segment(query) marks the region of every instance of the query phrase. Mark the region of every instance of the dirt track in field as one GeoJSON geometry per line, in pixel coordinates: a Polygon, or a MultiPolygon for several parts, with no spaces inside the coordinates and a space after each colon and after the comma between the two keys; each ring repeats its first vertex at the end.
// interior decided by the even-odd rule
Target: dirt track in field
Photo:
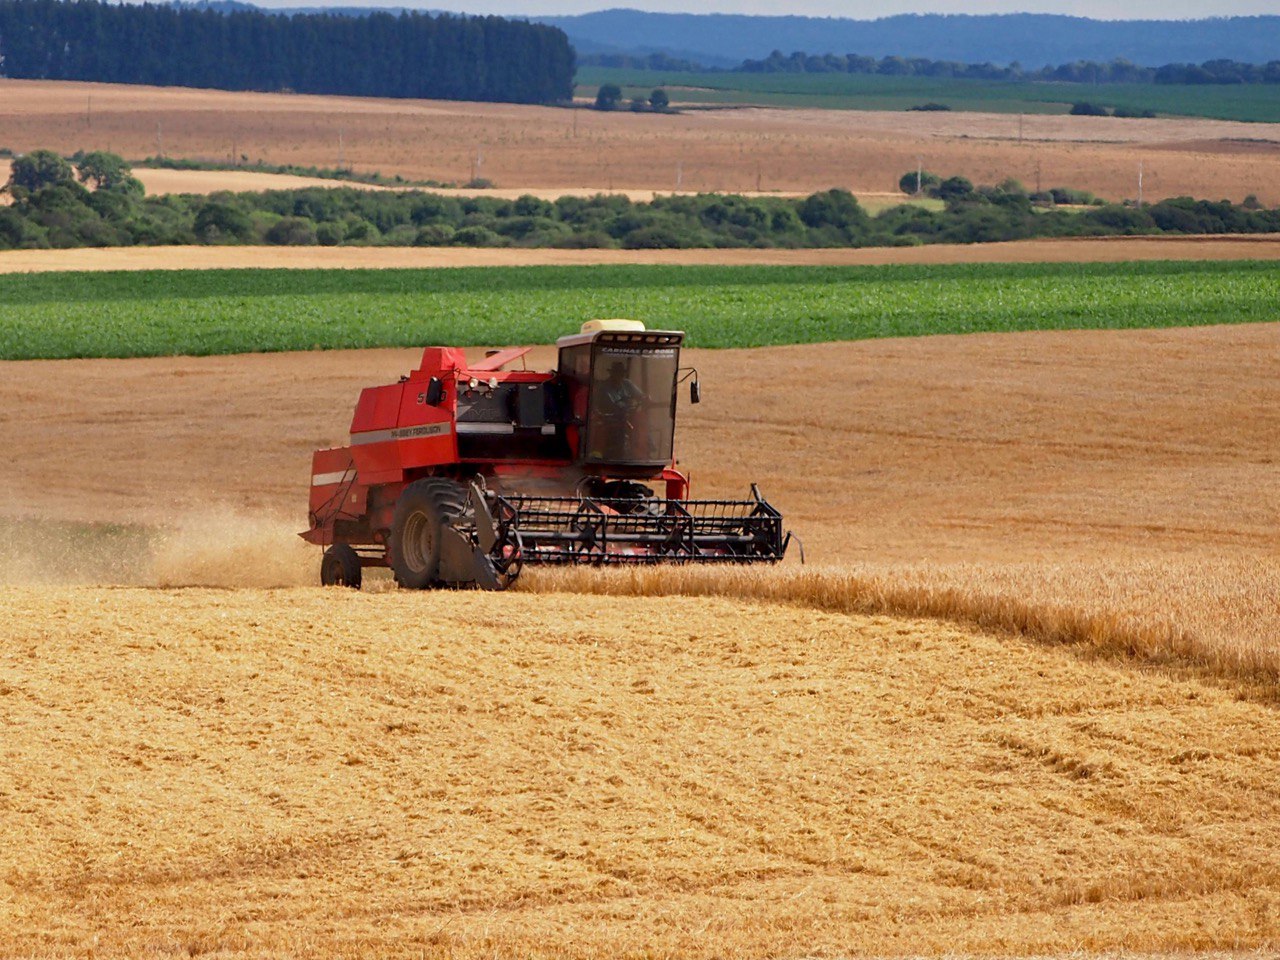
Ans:
{"type": "Polygon", "coordinates": [[[1126,237],[1020,241],[1000,243],[889,248],[793,250],[659,250],[651,251],[482,248],[252,247],[146,247],[0,251],[0,273],[20,272],[240,268],[399,268],[628,264],[709,265],[848,265],[1085,262],[1117,262],[1147,260],[1280,260],[1280,237],[1273,235],[1204,237],[1126,237]]]}
{"type": "Polygon", "coordinates": [[[67,152],[103,148],[134,158],[159,154],[227,162],[243,156],[249,161],[327,167],[342,165],[414,179],[464,183],[481,176],[503,188],[809,192],[834,186],[870,193],[894,190],[899,177],[922,159],[928,169],[991,184],[1013,175],[1031,187],[1071,186],[1115,200],[1136,196],[1139,161],[1144,164],[1144,196],[1151,199],[1180,195],[1239,200],[1251,192],[1268,204],[1280,203],[1280,136],[1275,125],[1180,119],[1137,120],[1029,115],[1023,119],[1020,142],[1016,116],[993,114],[943,114],[761,109],[709,111],[667,116],[489,104],[382,100],[47,82],[0,80],[0,144],[18,152],[44,146],[67,152]]]}

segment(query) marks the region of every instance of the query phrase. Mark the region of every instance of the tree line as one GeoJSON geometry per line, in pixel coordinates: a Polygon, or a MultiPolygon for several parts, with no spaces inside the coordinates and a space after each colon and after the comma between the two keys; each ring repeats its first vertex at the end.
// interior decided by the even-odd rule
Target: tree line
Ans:
{"type": "Polygon", "coordinates": [[[565,34],[557,28],[491,16],[429,15],[413,11],[352,16],[321,14],[278,15],[249,9],[229,12],[165,4],[115,4],[93,0],[0,0],[0,75],[12,78],[92,81],[245,90],[532,103],[555,102],[572,98],[574,54],[565,34]]]}
{"type": "Polygon", "coordinates": [[[1017,62],[1002,66],[988,62],[971,63],[915,57],[887,56],[879,58],[854,54],[809,54],[801,51],[785,54],[776,49],[764,59],[748,59],[732,69],[706,67],[687,60],[676,60],[661,54],[638,56],[619,54],[599,54],[582,58],[583,65],[677,72],[732,73],[834,73],[962,79],[1042,81],[1102,84],[1121,83],[1194,84],[1237,84],[1280,83],[1280,59],[1257,65],[1226,59],[1216,59],[1198,63],[1171,63],[1156,67],[1141,66],[1122,58],[1105,61],[1080,60],[1070,63],[1027,69],[1017,62]]]}
{"type": "Polygon", "coordinates": [[[1200,64],[1172,63],[1157,67],[1143,67],[1122,58],[1103,62],[1085,60],[1028,70],[1016,62],[1004,67],[989,63],[971,63],[893,56],[878,58],[853,54],[812,55],[797,51],[787,56],[776,50],[763,60],[746,60],[734,71],[750,73],[839,73],[969,79],[1043,81],[1085,83],[1231,84],[1258,83],[1280,83],[1280,59],[1260,66],[1223,59],[1210,60],[1200,64]]]}
{"type": "Polygon", "coordinates": [[[1062,188],[1032,194],[1012,179],[996,186],[976,186],[963,177],[941,177],[926,171],[904,173],[900,185],[904,192],[927,194],[944,202],[939,210],[908,202],[872,215],[850,193],[836,188],[800,198],[723,195],[660,196],[645,204],[623,196],[563,197],[551,202],[528,195],[514,200],[408,192],[330,188],[147,197],[122,158],[102,151],[79,156],[72,163],[50,151],[35,151],[14,160],[8,190],[13,203],[0,208],[0,249],[55,247],[210,244],[560,247],[564,248],[847,247],[989,242],[1041,237],[1280,232],[1280,209],[1264,209],[1251,197],[1241,204],[1178,198],[1142,206],[1106,203],[1083,192],[1062,188]]]}

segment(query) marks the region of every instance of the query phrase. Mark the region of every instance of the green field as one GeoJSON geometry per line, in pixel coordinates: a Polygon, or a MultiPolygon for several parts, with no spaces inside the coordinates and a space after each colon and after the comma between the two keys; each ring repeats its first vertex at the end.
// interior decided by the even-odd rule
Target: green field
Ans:
{"type": "Polygon", "coordinates": [[[734,347],[952,333],[1049,329],[1157,327],[1274,321],[1280,296],[1280,263],[1155,262],[1128,264],[1066,264],[858,267],[608,267],[353,271],[252,270],[37,274],[0,276],[0,360],[142,356],[453,344],[549,343],[591,317],[632,316],[656,327],[686,329],[693,347],[734,347]]]}
{"type": "Polygon", "coordinates": [[[1017,113],[1066,113],[1073,102],[1084,101],[1139,110],[1150,109],[1162,114],[1262,122],[1280,122],[1280,99],[1273,84],[1224,85],[1093,84],[977,80],[834,73],[814,74],[650,71],[581,66],[577,74],[577,97],[593,97],[602,83],[619,83],[626,98],[645,97],[656,87],[666,87],[674,102],[715,105],[742,104],[840,109],[901,110],[928,102],[945,103],[954,110],[1017,113]]]}

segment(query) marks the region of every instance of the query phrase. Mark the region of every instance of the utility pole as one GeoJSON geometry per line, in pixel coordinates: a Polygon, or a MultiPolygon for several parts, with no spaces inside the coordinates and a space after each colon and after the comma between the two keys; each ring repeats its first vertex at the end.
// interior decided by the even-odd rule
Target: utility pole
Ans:
{"type": "Polygon", "coordinates": [[[757,194],[762,193],[762,173],[760,161],[757,159],[756,170],[756,185],[755,189],[757,194]]]}
{"type": "Polygon", "coordinates": [[[344,169],[344,131],[340,127],[338,141],[338,159],[337,166],[338,170],[344,169]]]}
{"type": "Polygon", "coordinates": [[[157,157],[163,157],[164,155],[162,131],[162,126],[160,122],[157,122],[156,129],[157,157]]]}
{"type": "Polygon", "coordinates": [[[1143,189],[1144,167],[1143,162],[1140,158],[1138,172],[1137,206],[1140,208],[1143,204],[1143,189]]]}
{"type": "Polygon", "coordinates": [[[917,156],[917,171],[915,195],[919,196],[922,192],[922,173],[923,169],[922,156],[917,156]]]}
{"type": "Polygon", "coordinates": [[[676,183],[675,188],[678,192],[681,189],[683,176],[682,171],[682,160],[678,160],[676,167],[676,183]]]}
{"type": "Polygon", "coordinates": [[[92,115],[91,113],[92,99],[90,94],[87,98],[86,113],[86,125],[91,128],[92,124],[92,115]]]}

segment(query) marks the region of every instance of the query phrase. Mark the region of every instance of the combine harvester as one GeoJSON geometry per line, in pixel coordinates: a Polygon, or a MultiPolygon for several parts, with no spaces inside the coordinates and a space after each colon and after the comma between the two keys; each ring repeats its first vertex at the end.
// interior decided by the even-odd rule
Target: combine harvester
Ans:
{"type": "Polygon", "coordinates": [[[394,384],[363,389],[354,413],[350,445],[314,453],[307,541],[327,547],[320,566],[322,584],[360,587],[363,567],[390,567],[402,588],[477,586],[491,590],[510,587],[525,564],[777,563],[790,543],[779,513],[752,487],[750,500],[689,500],[689,478],[674,467],[673,448],[677,387],[688,380],[691,403],[701,400],[696,371],[678,366],[683,332],[647,330],[636,320],[596,320],[558,341],[559,369],[547,372],[504,369],[532,348],[504,348],[469,366],[462,349],[428,346],[418,369],[394,384]]]}

